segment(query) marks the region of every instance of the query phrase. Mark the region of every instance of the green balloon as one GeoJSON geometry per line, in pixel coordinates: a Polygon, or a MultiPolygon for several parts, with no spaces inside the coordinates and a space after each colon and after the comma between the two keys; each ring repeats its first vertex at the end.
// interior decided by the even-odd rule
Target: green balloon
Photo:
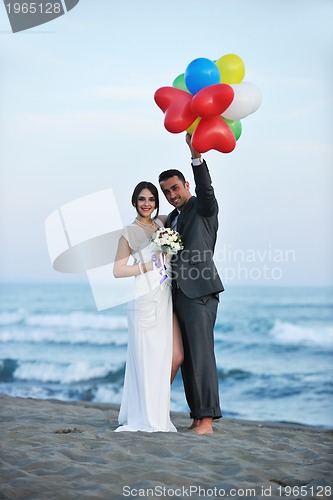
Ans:
{"type": "Polygon", "coordinates": [[[184,77],[184,73],[179,75],[174,79],[174,80],[172,84],[173,87],[180,89],[184,91],[189,92],[189,91],[186,86],[184,77]]]}
{"type": "Polygon", "coordinates": [[[240,120],[231,120],[224,118],[223,118],[228,125],[231,129],[235,136],[236,141],[238,140],[241,135],[242,131],[242,127],[241,122],[240,120]]]}

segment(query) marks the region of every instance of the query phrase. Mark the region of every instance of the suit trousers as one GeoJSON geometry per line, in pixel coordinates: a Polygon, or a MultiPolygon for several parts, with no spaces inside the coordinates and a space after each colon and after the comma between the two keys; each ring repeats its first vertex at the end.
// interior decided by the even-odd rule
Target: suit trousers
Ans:
{"type": "Polygon", "coordinates": [[[181,369],[185,393],[190,410],[190,418],[199,419],[209,417],[216,419],[222,417],[219,401],[219,393],[216,363],[214,348],[214,328],[219,300],[217,294],[213,294],[191,299],[184,294],[179,287],[173,286],[173,304],[181,329],[184,352],[184,360],[181,369]]]}

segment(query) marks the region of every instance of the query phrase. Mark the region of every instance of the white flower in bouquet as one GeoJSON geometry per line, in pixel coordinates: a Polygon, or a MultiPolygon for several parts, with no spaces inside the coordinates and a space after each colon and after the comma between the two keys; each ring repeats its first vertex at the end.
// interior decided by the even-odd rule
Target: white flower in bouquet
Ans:
{"type": "Polygon", "coordinates": [[[184,248],[181,238],[180,234],[176,231],[170,228],[160,227],[152,236],[152,242],[158,246],[163,253],[171,254],[175,254],[184,248]]]}

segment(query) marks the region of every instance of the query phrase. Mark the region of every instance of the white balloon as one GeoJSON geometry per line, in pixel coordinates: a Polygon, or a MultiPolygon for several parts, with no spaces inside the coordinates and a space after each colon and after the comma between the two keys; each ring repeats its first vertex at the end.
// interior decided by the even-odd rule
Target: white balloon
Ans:
{"type": "Polygon", "coordinates": [[[222,115],[224,118],[232,120],[238,120],[243,118],[256,111],[259,107],[261,103],[262,98],[260,90],[253,84],[249,82],[243,82],[239,84],[233,84],[229,85],[234,89],[234,98],[231,104],[225,111],[222,115]]]}

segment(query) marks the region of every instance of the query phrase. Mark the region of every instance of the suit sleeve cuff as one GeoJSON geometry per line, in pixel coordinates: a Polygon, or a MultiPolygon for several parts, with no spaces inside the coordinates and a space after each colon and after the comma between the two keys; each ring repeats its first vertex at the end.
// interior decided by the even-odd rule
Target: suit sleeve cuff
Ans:
{"type": "Polygon", "coordinates": [[[201,165],[203,163],[203,159],[200,157],[201,158],[196,158],[192,159],[192,166],[195,166],[193,167],[201,165]]]}

